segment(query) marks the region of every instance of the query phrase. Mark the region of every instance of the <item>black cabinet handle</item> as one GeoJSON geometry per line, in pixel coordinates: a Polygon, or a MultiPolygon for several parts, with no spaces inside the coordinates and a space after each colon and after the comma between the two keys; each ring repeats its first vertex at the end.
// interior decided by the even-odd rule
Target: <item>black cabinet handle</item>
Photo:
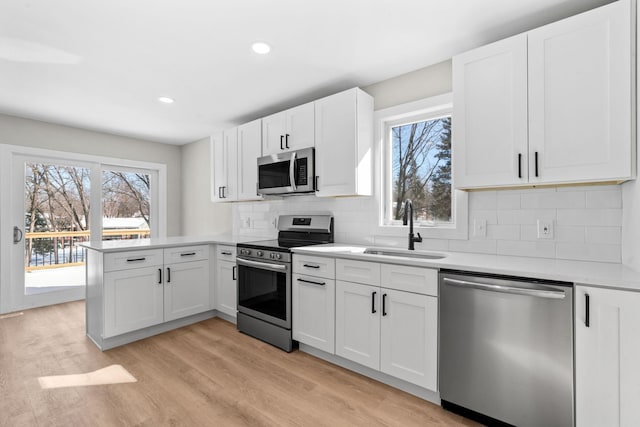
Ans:
{"type": "Polygon", "coordinates": [[[226,186],[222,186],[221,188],[222,192],[222,197],[220,198],[226,198],[225,193],[226,186]]]}
{"type": "Polygon", "coordinates": [[[218,196],[221,200],[222,196],[221,193],[222,187],[219,187],[218,192],[218,196]]]}
{"type": "Polygon", "coordinates": [[[162,269],[160,268],[158,269],[159,275],[159,279],[158,284],[162,284],[162,269]]]}
{"type": "Polygon", "coordinates": [[[518,155],[518,178],[522,178],[522,155],[520,152],[518,155]]]}
{"type": "Polygon", "coordinates": [[[223,255],[228,255],[226,256],[231,255],[232,255],[232,252],[226,251],[222,251],[221,254],[223,255]]]}
{"type": "Polygon", "coordinates": [[[171,271],[169,267],[167,267],[167,283],[170,283],[171,281],[171,271]]]}
{"type": "Polygon", "coordinates": [[[196,255],[196,252],[192,252],[188,253],[183,253],[179,255],[182,257],[188,256],[192,256],[196,255]]]}
{"type": "Polygon", "coordinates": [[[319,181],[319,176],[315,176],[314,188],[317,192],[319,189],[318,183],[319,181]]]}
{"type": "Polygon", "coordinates": [[[534,155],[535,159],[535,165],[534,163],[535,169],[535,176],[537,177],[539,176],[538,169],[538,152],[536,151],[534,155]]]}
{"type": "Polygon", "coordinates": [[[289,144],[288,140],[290,135],[288,134],[286,134],[285,137],[285,146],[288,150],[289,148],[289,144]]]}
{"type": "Polygon", "coordinates": [[[585,293],[585,325],[587,328],[590,327],[590,298],[589,294],[585,293]]]}
{"type": "Polygon", "coordinates": [[[237,270],[237,266],[233,266],[232,269],[232,280],[237,280],[236,272],[237,270]]]}
{"type": "Polygon", "coordinates": [[[385,292],[382,297],[382,316],[386,316],[387,315],[386,308],[386,299],[387,295],[385,292]]]}
{"type": "Polygon", "coordinates": [[[298,278],[297,281],[310,284],[321,286],[325,286],[327,284],[324,282],[320,282],[312,281],[304,279],[298,278]]]}
{"type": "Polygon", "coordinates": [[[144,261],[147,259],[144,257],[140,258],[131,258],[127,259],[127,262],[133,262],[144,261]]]}
{"type": "Polygon", "coordinates": [[[375,297],[377,293],[377,292],[373,291],[371,297],[372,297],[371,304],[371,313],[374,314],[378,311],[375,310],[375,297]]]}
{"type": "Polygon", "coordinates": [[[303,264],[303,267],[310,268],[318,269],[321,267],[317,265],[303,264]]]}
{"type": "Polygon", "coordinates": [[[281,150],[284,150],[283,144],[283,140],[284,136],[282,135],[280,135],[280,146],[281,150]]]}

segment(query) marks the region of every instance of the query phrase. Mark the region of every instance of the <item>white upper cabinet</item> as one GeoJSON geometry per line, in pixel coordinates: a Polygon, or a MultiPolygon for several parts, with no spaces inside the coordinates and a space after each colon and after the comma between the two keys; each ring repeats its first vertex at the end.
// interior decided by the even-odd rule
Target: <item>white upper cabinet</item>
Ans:
{"type": "Polygon", "coordinates": [[[527,36],[522,34],[464,53],[453,58],[453,77],[454,111],[452,123],[453,129],[453,142],[452,149],[454,158],[455,186],[459,188],[500,186],[527,182],[527,36]]]}
{"type": "Polygon", "coordinates": [[[477,188],[521,185],[616,181],[633,178],[635,171],[633,151],[631,106],[634,98],[632,91],[632,22],[630,0],[622,0],[502,41],[459,55],[453,61],[454,114],[452,123],[453,131],[454,183],[457,188],[477,188]]]}
{"type": "Polygon", "coordinates": [[[215,135],[211,136],[211,148],[212,158],[211,163],[213,167],[212,201],[216,202],[231,201],[237,200],[237,185],[238,179],[236,174],[238,167],[237,147],[238,139],[237,127],[215,135]]]}
{"type": "Polygon", "coordinates": [[[312,102],[271,115],[262,119],[262,155],[268,155],[286,151],[295,150],[314,146],[314,103],[312,102]]]}
{"type": "Polygon", "coordinates": [[[372,195],[372,159],[373,127],[373,98],[357,87],[349,90],[315,101],[315,126],[316,172],[318,189],[316,195],[322,197],[356,195],[372,195]]]}
{"type": "Polygon", "coordinates": [[[259,119],[249,123],[239,126],[237,132],[237,156],[238,160],[237,165],[237,200],[258,200],[262,198],[257,193],[257,160],[262,154],[262,129],[261,120],[259,119]]]}
{"type": "Polygon", "coordinates": [[[530,182],[565,182],[627,179],[632,176],[631,147],[632,122],[631,117],[632,88],[631,59],[631,17],[629,1],[618,1],[608,5],[529,32],[528,36],[529,58],[529,116],[530,182]],[[536,153],[538,158],[537,173],[535,169],[536,153]]]}

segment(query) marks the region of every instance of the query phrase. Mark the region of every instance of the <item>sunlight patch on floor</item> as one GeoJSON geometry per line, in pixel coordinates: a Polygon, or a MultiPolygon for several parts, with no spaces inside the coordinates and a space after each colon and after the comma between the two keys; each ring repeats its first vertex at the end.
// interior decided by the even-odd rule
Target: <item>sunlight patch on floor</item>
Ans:
{"type": "Polygon", "coordinates": [[[120,365],[112,365],[89,373],[39,377],[38,380],[42,389],[46,389],[70,387],[75,387],[112,384],[130,383],[137,382],[137,379],[130,374],[125,368],[120,365]]]}

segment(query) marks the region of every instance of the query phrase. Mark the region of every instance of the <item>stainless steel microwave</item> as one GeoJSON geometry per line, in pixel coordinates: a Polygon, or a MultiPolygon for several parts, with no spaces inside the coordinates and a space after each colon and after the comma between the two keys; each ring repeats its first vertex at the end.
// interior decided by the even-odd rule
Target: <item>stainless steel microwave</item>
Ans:
{"type": "Polygon", "coordinates": [[[260,157],[257,161],[258,173],[258,194],[265,195],[281,195],[299,193],[309,193],[315,191],[315,169],[314,148],[307,148],[305,149],[297,150],[260,157]]]}

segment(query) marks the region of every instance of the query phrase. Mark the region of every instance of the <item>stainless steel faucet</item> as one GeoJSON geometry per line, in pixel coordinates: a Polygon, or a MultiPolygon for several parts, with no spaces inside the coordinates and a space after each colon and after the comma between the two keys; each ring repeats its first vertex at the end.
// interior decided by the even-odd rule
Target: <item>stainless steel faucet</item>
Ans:
{"type": "Polygon", "coordinates": [[[422,242],[422,238],[420,234],[421,233],[417,233],[417,237],[415,237],[413,227],[413,218],[414,214],[412,200],[408,199],[404,201],[403,212],[403,225],[407,225],[408,219],[409,221],[408,250],[415,250],[414,243],[417,242],[422,242]]]}

